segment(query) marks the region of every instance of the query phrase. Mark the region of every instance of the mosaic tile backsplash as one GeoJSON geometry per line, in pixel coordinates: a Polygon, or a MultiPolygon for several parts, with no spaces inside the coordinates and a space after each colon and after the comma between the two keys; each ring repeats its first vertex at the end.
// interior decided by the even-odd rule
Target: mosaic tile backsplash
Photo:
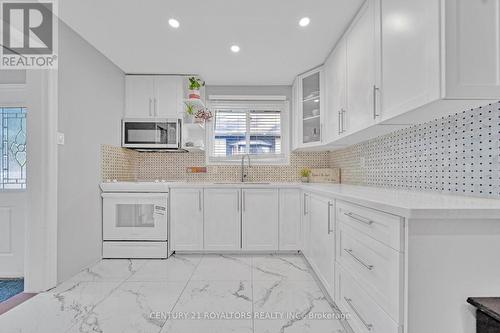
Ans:
{"type": "MultiPolygon", "coordinates": [[[[500,102],[483,107],[458,113],[441,119],[394,132],[341,150],[330,152],[292,153],[290,166],[253,166],[249,171],[249,181],[293,182],[300,180],[299,172],[302,167],[320,168],[329,167],[340,167],[342,183],[395,188],[412,190],[433,191],[485,197],[500,198],[500,102]]],[[[186,167],[205,166],[205,158],[203,153],[140,153],[118,147],[102,145],[102,178],[124,180],[153,180],[158,179],[196,181],[238,181],[240,177],[240,165],[216,166],[207,166],[207,173],[191,174],[186,172],[186,167]]]]}
{"type": "MultiPolygon", "coordinates": [[[[102,176],[103,180],[115,179],[120,180],[153,180],[160,179],[182,181],[198,181],[202,182],[219,181],[239,181],[241,176],[240,165],[207,165],[207,173],[187,173],[187,167],[194,167],[205,166],[205,153],[139,153],[135,151],[107,145],[102,145],[102,176]]],[[[328,152],[292,153],[290,157],[290,165],[284,166],[275,166],[253,165],[248,170],[248,181],[295,182],[300,180],[300,171],[303,167],[320,168],[328,168],[328,152]]]]}
{"type": "Polygon", "coordinates": [[[415,190],[446,192],[467,195],[500,198],[500,102],[475,109],[462,112],[434,121],[418,125],[383,136],[337,151],[330,153],[329,163],[330,167],[339,167],[342,171],[342,182],[345,183],[415,190]]]}

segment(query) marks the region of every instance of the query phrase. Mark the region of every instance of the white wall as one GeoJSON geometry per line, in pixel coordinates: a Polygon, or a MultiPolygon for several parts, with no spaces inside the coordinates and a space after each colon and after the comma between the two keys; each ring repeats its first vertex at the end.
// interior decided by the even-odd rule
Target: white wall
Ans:
{"type": "Polygon", "coordinates": [[[120,145],[120,122],[124,106],[124,73],[108,59],[61,21],[59,27],[59,67],[58,84],[59,116],[58,123],[59,132],[65,133],[65,146],[59,146],[58,159],[58,282],[73,275],[83,268],[101,259],[101,245],[102,235],[100,190],[98,186],[101,179],[100,144],[120,145]]]}

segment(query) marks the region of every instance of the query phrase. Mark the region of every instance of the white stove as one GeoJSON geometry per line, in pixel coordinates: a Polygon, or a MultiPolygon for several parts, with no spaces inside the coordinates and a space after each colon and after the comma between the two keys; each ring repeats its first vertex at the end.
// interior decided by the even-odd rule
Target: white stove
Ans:
{"type": "Polygon", "coordinates": [[[103,258],[167,258],[169,254],[168,245],[168,198],[169,182],[158,180],[160,181],[134,182],[124,182],[112,181],[101,183],[103,203],[103,258]]]}

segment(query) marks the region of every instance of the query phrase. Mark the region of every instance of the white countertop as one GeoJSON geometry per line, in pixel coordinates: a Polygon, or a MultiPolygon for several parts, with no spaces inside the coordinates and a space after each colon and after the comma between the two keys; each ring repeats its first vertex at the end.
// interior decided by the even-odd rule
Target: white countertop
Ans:
{"type": "Polygon", "coordinates": [[[136,192],[166,192],[170,188],[237,188],[299,188],[306,191],[333,198],[347,201],[408,218],[416,219],[420,218],[455,219],[479,218],[500,220],[500,199],[490,199],[457,195],[383,188],[340,184],[306,183],[240,182],[199,182],[177,181],[168,181],[164,182],[110,182],[101,184],[102,191],[115,192],[123,192],[132,186],[136,192]]]}

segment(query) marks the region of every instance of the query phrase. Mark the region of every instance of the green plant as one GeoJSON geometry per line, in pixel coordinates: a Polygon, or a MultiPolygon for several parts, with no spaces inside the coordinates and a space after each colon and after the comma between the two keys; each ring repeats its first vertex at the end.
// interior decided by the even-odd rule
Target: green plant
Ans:
{"type": "Polygon", "coordinates": [[[305,168],[301,169],[300,173],[301,177],[309,177],[311,174],[311,170],[308,168],[305,168]]]}
{"type": "Polygon", "coordinates": [[[189,80],[190,83],[189,88],[191,90],[198,90],[203,86],[205,85],[205,82],[202,80],[198,78],[194,77],[190,77],[189,80]]]}
{"type": "Polygon", "coordinates": [[[186,112],[190,115],[194,115],[196,112],[197,111],[195,105],[191,103],[185,103],[186,107],[186,112]]]}

